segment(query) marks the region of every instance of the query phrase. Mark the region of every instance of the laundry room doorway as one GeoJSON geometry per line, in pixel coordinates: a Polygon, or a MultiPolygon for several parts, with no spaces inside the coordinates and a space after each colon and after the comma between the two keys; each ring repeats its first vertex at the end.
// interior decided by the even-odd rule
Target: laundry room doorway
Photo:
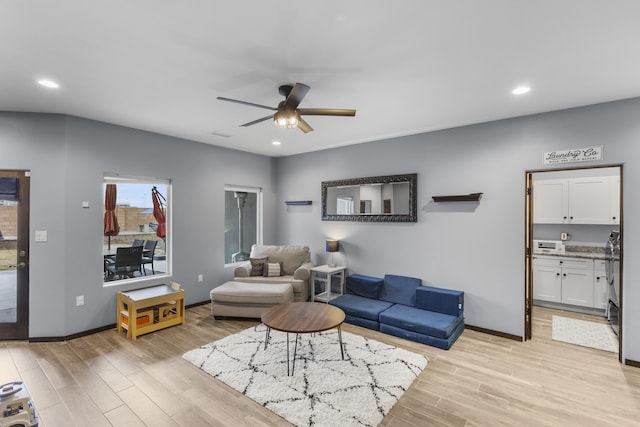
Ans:
{"type": "Polygon", "coordinates": [[[621,283],[623,235],[622,164],[592,168],[572,168],[531,171],[526,171],[525,235],[525,339],[530,339],[538,332],[549,333],[554,341],[561,341],[611,351],[621,360],[623,287],[621,283]],[[589,338],[595,335],[595,331],[604,334],[593,342],[589,338]]]}

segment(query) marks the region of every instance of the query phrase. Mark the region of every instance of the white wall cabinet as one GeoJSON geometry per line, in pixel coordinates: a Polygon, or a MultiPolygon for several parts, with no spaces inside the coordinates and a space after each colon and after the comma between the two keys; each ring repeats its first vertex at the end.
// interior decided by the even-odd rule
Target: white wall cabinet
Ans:
{"type": "Polygon", "coordinates": [[[588,307],[594,307],[594,262],[590,259],[564,257],[534,256],[533,267],[533,294],[535,300],[546,301],[588,307]]]}
{"type": "Polygon", "coordinates": [[[611,224],[620,224],[620,189],[621,191],[620,182],[620,176],[614,176],[610,178],[610,195],[611,217],[611,224]]]}
{"type": "Polygon", "coordinates": [[[619,224],[619,202],[620,178],[605,176],[546,180],[535,181],[533,193],[534,199],[534,223],[549,224],[619,224]]]}
{"type": "Polygon", "coordinates": [[[545,180],[535,181],[533,191],[534,201],[533,205],[534,223],[551,224],[560,224],[567,223],[568,219],[568,179],[555,179],[551,180],[545,180]]]}

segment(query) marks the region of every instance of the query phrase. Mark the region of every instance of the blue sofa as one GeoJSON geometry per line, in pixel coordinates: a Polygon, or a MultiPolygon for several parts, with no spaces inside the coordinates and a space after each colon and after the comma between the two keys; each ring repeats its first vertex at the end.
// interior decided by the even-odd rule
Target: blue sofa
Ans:
{"type": "Polygon", "coordinates": [[[422,285],[421,279],[394,275],[385,275],[384,279],[361,275],[352,275],[347,277],[345,294],[328,302],[342,309],[346,316],[346,322],[443,349],[449,349],[464,330],[463,308],[464,304],[464,292],[422,285]]]}

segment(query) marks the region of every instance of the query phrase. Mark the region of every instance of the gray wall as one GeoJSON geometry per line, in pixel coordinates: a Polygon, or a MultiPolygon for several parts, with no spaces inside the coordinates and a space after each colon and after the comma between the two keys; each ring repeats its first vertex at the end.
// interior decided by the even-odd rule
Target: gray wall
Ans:
{"type": "Polygon", "coordinates": [[[264,238],[266,242],[275,240],[273,169],[273,160],[267,157],[202,144],[137,130],[68,116],[0,112],[0,169],[31,169],[30,337],[64,336],[115,323],[115,292],[174,280],[185,287],[186,304],[208,300],[210,289],[232,277],[232,269],[224,267],[224,184],[262,187],[264,195],[264,238]],[[119,284],[103,287],[101,267],[102,263],[103,177],[105,171],[132,176],[167,178],[173,182],[173,275],[168,279],[151,278],[135,284],[119,284]],[[34,243],[34,230],[48,230],[48,243],[34,243]],[[75,295],[85,295],[85,306],[75,307],[75,295]],[[90,209],[82,209],[82,201],[90,201],[90,209]],[[204,283],[197,283],[197,274],[204,274],[204,283]]]}
{"type": "Polygon", "coordinates": [[[341,250],[336,256],[336,262],[347,266],[350,273],[381,276],[387,273],[413,276],[438,286],[465,291],[465,317],[468,324],[521,336],[524,332],[524,204],[525,170],[554,169],[542,164],[542,152],[596,145],[604,145],[604,160],[570,165],[583,167],[624,163],[623,189],[624,247],[624,328],[623,357],[638,361],[640,357],[640,340],[636,339],[640,326],[640,264],[631,262],[640,256],[640,202],[633,189],[640,178],[640,99],[621,101],[416,135],[282,158],[277,160],[277,222],[279,243],[309,244],[315,262],[326,262],[328,258],[323,246],[327,237],[339,238],[341,250]],[[321,221],[320,185],[322,181],[380,175],[401,174],[418,172],[418,222],[401,224],[321,221]],[[485,192],[480,203],[436,204],[430,198],[435,195],[467,194],[485,192]],[[313,206],[303,210],[285,209],[283,201],[294,197],[313,200],[313,206]]]}
{"type": "Polygon", "coordinates": [[[640,99],[634,99],[393,139],[277,159],[273,159],[73,117],[22,113],[0,113],[0,169],[27,169],[32,171],[30,337],[64,336],[115,322],[115,292],[127,288],[126,284],[103,288],[101,275],[102,179],[104,172],[173,179],[173,279],[184,285],[188,303],[207,300],[209,289],[231,277],[232,271],[223,267],[224,185],[229,184],[264,188],[264,243],[310,245],[315,263],[326,263],[330,257],[323,249],[326,237],[341,239],[341,251],[335,261],[348,266],[349,272],[380,276],[388,272],[419,277],[427,283],[465,291],[467,324],[523,336],[524,264],[524,180],[526,170],[552,169],[541,165],[542,152],[604,144],[604,161],[579,164],[583,166],[623,163],[624,279],[623,357],[640,361],[640,340],[635,339],[640,327],[640,264],[632,261],[640,259],[640,202],[633,189],[640,178],[640,99]],[[327,180],[418,172],[419,222],[406,224],[321,222],[320,183],[327,180]],[[437,204],[430,199],[434,195],[464,194],[483,191],[485,195],[479,203],[437,204]],[[49,242],[34,243],[34,230],[48,230],[49,242]],[[285,206],[284,200],[313,200],[310,206],[285,206]],[[84,307],[75,307],[75,295],[85,295],[84,307]],[[91,209],[82,209],[81,201],[90,201],[91,209]],[[204,284],[196,283],[197,274],[204,274],[204,284]],[[200,209],[192,209],[196,200],[200,209]]]}

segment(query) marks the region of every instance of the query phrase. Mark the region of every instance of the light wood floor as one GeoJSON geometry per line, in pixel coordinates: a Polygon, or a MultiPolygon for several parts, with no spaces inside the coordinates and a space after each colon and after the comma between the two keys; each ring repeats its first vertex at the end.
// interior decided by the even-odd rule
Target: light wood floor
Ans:
{"type": "MultiPolygon", "coordinates": [[[[134,343],[112,330],[65,342],[47,343],[0,342],[0,383],[22,379],[30,390],[43,427],[97,426],[288,426],[287,422],[181,359],[183,352],[254,325],[254,321],[212,320],[209,305],[187,310],[187,324],[143,336],[134,343]]],[[[450,351],[445,351],[346,324],[343,329],[426,355],[431,362],[382,422],[381,426],[627,426],[640,425],[640,369],[621,365],[615,354],[551,341],[551,309],[534,307],[534,339],[524,343],[466,330],[450,351]]]]}

